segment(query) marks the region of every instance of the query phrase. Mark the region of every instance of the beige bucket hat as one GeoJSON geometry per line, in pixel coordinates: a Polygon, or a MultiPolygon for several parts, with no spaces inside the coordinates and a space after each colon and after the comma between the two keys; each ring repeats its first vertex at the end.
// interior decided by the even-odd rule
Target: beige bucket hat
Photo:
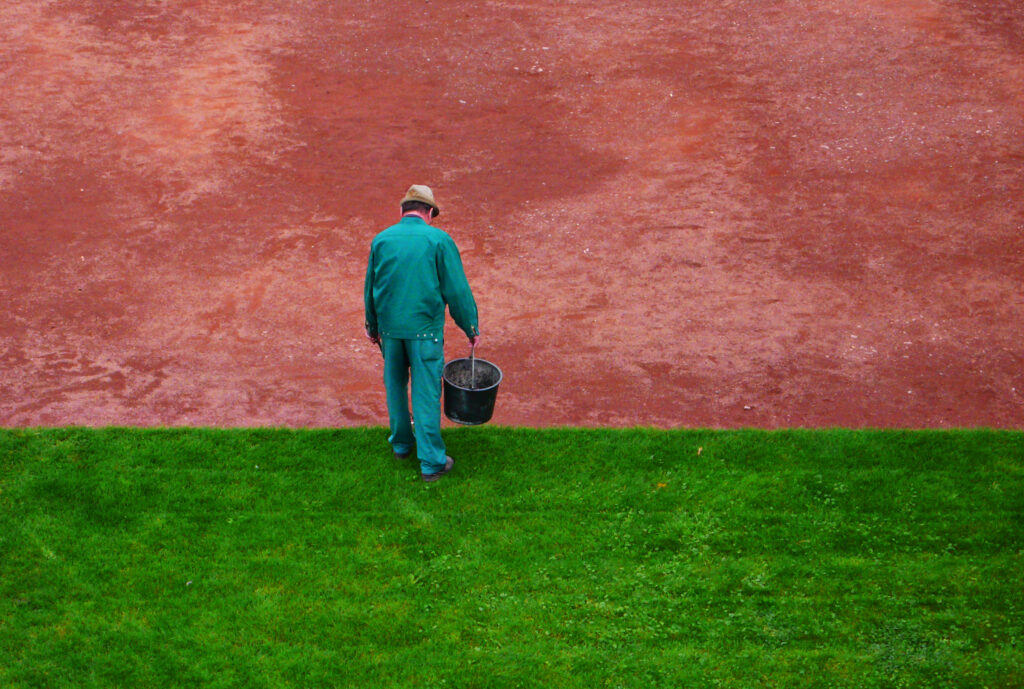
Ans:
{"type": "Polygon", "coordinates": [[[400,205],[410,201],[417,201],[428,205],[433,208],[433,214],[435,218],[440,215],[440,210],[434,199],[433,193],[429,186],[421,185],[412,185],[408,190],[400,203],[400,205]]]}

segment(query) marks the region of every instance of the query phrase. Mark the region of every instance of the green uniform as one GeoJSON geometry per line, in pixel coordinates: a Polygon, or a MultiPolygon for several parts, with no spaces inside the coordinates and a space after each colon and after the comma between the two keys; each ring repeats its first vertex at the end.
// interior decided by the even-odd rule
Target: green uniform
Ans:
{"type": "Polygon", "coordinates": [[[384,360],[384,374],[391,433],[389,440],[396,452],[404,453],[412,449],[414,437],[410,419],[407,386],[412,377],[412,409],[415,420],[415,441],[422,474],[433,474],[445,468],[446,450],[440,434],[440,412],[441,378],[444,361],[443,338],[446,304],[457,325],[470,337],[479,334],[477,308],[465,275],[458,249],[448,234],[415,216],[408,216],[376,236],[371,245],[364,289],[366,329],[370,335],[380,335],[384,360]]]}

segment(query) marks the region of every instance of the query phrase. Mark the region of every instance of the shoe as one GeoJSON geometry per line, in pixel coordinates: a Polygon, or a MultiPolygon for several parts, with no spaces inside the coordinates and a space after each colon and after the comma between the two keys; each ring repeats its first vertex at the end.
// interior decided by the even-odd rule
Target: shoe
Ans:
{"type": "Polygon", "coordinates": [[[441,477],[450,472],[454,465],[454,461],[450,456],[446,456],[446,461],[445,468],[438,472],[430,474],[421,473],[421,477],[424,482],[433,482],[439,480],[441,477]]]}
{"type": "Polygon", "coordinates": [[[398,459],[404,460],[409,458],[412,454],[411,450],[405,452],[399,453],[401,452],[394,451],[394,456],[398,459]]]}

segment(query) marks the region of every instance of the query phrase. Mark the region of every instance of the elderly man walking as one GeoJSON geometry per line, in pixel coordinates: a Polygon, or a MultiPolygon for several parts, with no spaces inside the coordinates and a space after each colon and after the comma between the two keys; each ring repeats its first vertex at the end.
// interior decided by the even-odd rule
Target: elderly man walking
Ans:
{"type": "Polygon", "coordinates": [[[442,370],[444,365],[443,338],[446,304],[454,320],[475,347],[480,339],[477,309],[456,244],[448,234],[432,225],[440,211],[429,186],[412,185],[401,202],[401,221],[376,235],[372,241],[364,286],[366,337],[380,346],[384,357],[384,378],[390,425],[389,441],[396,456],[403,459],[409,457],[415,447],[423,481],[435,481],[449,472],[455,462],[447,455],[440,431],[440,403],[442,370]],[[412,406],[415,422],[415,434],[410,417],[407,384],[412,381],[412,406]]]}

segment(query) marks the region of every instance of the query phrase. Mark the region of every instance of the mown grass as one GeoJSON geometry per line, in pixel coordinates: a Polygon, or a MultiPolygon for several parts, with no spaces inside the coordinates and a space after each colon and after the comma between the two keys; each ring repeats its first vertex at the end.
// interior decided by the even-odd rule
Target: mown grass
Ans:
{"type": "Polygon", "coordinates": [[[456,470],[437,484],[421,484],[416,465],[391,458],[382,429],[310,431],[77,429],[0,431],[0,687],[838,687],[1024,687],[1024,522],[1024,433],[1001,432],[539,430],[478,428],[445,431],[456,470]]]}

